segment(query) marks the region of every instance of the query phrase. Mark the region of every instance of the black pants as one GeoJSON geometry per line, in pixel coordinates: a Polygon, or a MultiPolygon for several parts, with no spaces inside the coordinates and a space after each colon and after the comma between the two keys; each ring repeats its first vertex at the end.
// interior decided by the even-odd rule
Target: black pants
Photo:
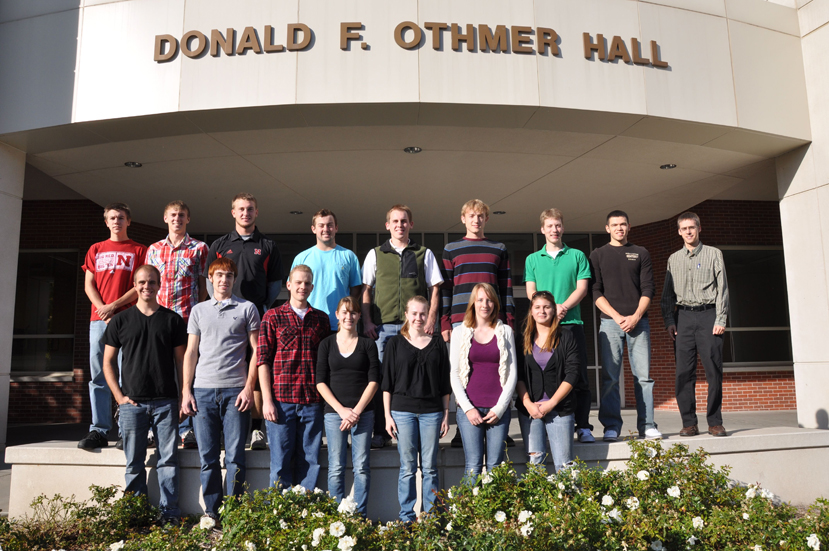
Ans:
{"type": "Polygon", "coordinates": [[[579,380],[573,391],[575,396],[575,427],[577,430],[586,428],[592,431],[593,427],[589,422],[589,417],[591,409],[592,397],[589,387],[587,364],[588,364],[586,339],[583,325],[577,324],[568,324],[563,326],[570,330],[575,338],[578,349],[579,359],[579,380]]]}
{"type": "Polygon", "coordinates": [[[708,386],[707,407],[707,421],[709,426],[723,425],[721,411],[722,402],[723,346],[723,336],[712,334],[717,312],[715,308],[697,312],[678,309],[677,322],[677,331],[675,347],[676,361],[676,397],[684,428],[697,424],[695,388],[696,387],[697,353],[704,368],[708,386]]]}

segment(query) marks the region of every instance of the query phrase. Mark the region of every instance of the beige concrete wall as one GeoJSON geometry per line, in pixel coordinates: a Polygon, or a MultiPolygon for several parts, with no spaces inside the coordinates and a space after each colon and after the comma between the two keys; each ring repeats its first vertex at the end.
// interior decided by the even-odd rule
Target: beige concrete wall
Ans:
{"type": "Polygon", "coordinates": [[[0,266],[0,296],[5,297],[0,304],[0,451],[5,447],[7,426],[13,325],[21,213],[25,164],[25,153],[0,143],[0,235],[4,236],[5,241],[3,262],[0,266]]]}
{"type": "Polygon", "coordinates": [[[777,159],[777,168],[789,298],[799,425],[829,429],[829,349],[824,345],[829,327],[829,67],[825,62],[825,52],[829,45],[829,0],[802,2],[798,0],[800,29],[803,35],[801,41],[808,95],[808,107],[812,132],[812,143],[777,159]]]}
{"type": "Polygon", "coordinates": [[[0,9],[0,45],[7,54],[0,61],[0,134],[53,125],[175,112],[252,106],[384,103],[421,105],[420,117],[440,118],[447,113],[433,106],[474,105],[520,106],[527,109],[510,115],[514,126],[545,126],[540,108],[547,107],[645,115],[728,126],[804,139],[810,136],[796,9],[764,0],[552,0],[540,3],[529,0],[416,0],[352,2],[325,0],[291,0],[284,2],[201,0],[56,1],[54,10],[26,0],[7,0],[0,9]],[[236,29],[237,41],[246,26],[254,26],[262,40],[265,24],[274,26],[276,42],[285,44],[288,23],[304,22],[314,31],[314,41],[307,51],[191,58],[180,54],[166,64],[153,61],[154,36],[167,33],[179,38],[189,30],[236,29]],[[561,56],[452,50],[450,31],[444,31],[440,52],[432,49],[432,33],[423,27],[429,21],[461,24],[551,27],[560,35],[561,56]],[[668,69],[583,58],[583,33],[622,37],[631,49],[633,36],[643,43],[645,57],[651,57],[649,41],[657,40],[668,69]],[[421,47],[406,51],[394,43],[392,31],[402,21],[414,21],[425,31],[421,47]],[[340,22],[359,21],[366,27],[361,32],[367,50],[354,41],[348,52],[340,49],[340,22]]]}

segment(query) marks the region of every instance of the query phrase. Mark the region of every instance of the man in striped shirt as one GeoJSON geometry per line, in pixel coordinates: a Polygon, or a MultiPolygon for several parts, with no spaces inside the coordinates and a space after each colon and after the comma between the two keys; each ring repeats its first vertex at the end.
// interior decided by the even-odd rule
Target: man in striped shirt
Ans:
{"type": "MultiPolygon", "coordinates": [[[[493,286],[498,293],[501,306],[500,319],[514,330],[515,322],[515,308],[508,252],[504,244],[485,237],[484,230],[490,211],[488,205],[477,198],[463,204],[461,211],[461,220],[467,230],[464,238],[446,245],[443,252],[442,261],[444,282],[441,289],[443,312],[441,318],[441,332],[445,341],[449,342],[452,329],[463,321],[472,289],[479,283],[487,283],[493,286]]],[[[462,447],[461,434],[457,431],[452,441],[452,447],[462,447]]],[[[514,446],[513,439],[507,436],[507,446],[514,446]]]]}
{"type": "Polygon", "coordinates": [[[707,408],[708,433],[714,436],[727,436],[721,416],[723,359],[722,354],[729,299],[726,275],[722,253],[719,249],[701,244],[699,236],[701,230],[699,217],[694,212],[685,212],[678,217],[678,232],[684,242],[684,247],[670,256],[661,301],[662,315],[669,335],[675,341],[676,361],[676,399],[684,424],[679,436],[693,436],[699,434],[695,399],[697,352],[704,367],[708,385],[707,408]]]}

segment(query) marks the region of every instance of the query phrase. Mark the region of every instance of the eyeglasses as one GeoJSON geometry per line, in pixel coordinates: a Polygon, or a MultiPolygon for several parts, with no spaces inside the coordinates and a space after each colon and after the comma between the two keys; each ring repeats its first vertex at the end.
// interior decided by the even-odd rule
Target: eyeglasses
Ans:
{"type": "Polygon", "coordinates": [[[554,298],[552,294],[548,291],[538,291],[532,294],[531,301],[535,299],[536,297],[540,297],[547,298],[550,302],[554,302],[554,298]]]}

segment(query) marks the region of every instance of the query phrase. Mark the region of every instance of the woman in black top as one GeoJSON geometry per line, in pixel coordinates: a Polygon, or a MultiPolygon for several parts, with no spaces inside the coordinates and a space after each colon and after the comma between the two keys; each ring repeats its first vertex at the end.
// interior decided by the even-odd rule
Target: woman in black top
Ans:
{"type": "Polygon", "coordinates": [[[378,388],[380,368],[377,347],[373,339],[357,336],[357,326],[360,316],[360,306],[355,298],[346,295],[339,303],[335,313],[340,325],[337,333],[324,339],[319,345],[316,373],[317,389],[325,401],[324,420],[328,449],[328,492],[339,501],[345,496],[344,479],[348,433],[351,432],[354,482],[354,500],[361,515],[366,516],[370,479],[369,456],[374,415],[372,398],[378,388]]]}
{"type": "Polygon", "coordinates": [[[405,314],[406,319],[399,335],[389,340],[384,351],[382,386],[387,431],[397,439],[401,465],[398,483],[398,496],[401,509],[399,519],[405,522],[415,521],[414,507],[416,502],[416,476],[419,454],[422,476],[422,509],[425,513],[432,508],[439,485],[437,461],[439,439],[448,432],[448,409],[451,390],[449,374],[450,366],[447,348],[439,334],[429,335],[426,331],[429,303],[423,296],[415,296],[407,302],[405,314]]]}
{"type": "Polygon", "coordinates": [[[555,470],[559,471],[564,465],[573,459],[574,398],[571,392],[579,377],[579,361],[577,343],[568,329],[560,327],[556,313],[556,304],[553,295],[547,291],[540,291],[533,294],[531,308],[525,323],[524,338],[525,367],[519,370],[517,388],[518,398],[516,403],[523,438],[530,462],[534,464],[544,464],[545,432],[549,442],[555,470]]]}

